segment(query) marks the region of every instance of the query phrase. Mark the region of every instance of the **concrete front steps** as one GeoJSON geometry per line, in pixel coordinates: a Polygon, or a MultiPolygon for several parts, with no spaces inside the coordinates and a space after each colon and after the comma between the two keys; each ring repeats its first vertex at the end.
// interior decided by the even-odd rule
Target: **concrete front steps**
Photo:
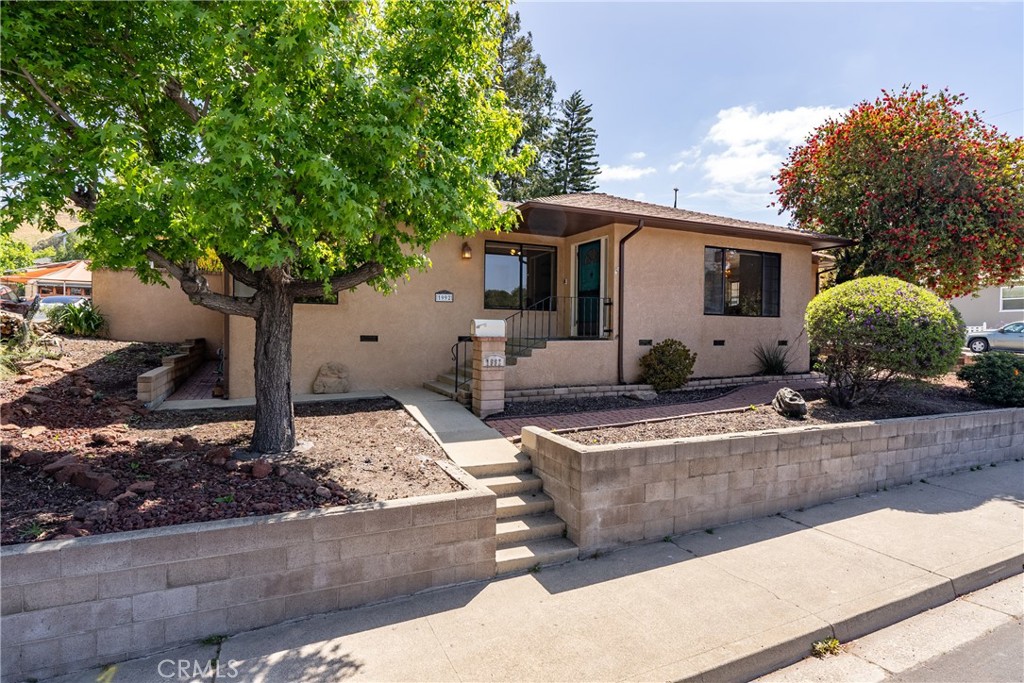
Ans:
{"type": "Polygon", "coordinates": [[[530,459],[525,455],[511,463],[467,468],[469,472],[497,495],[497,548],[496,555],[497,575],[508,574],[578,559],[578,547],[565,537],[565,523],[553,513],[554,503],[542,490],[542,480],[532,473],[530,459]]]}
{"type": "Polygon", "coordinates": [[[423,387],[427,389],[457,401],[465,405],[470,405],[472,398],[472,368],[468,367],[463,370],[457,380],[454,366],[446,373],[437,375],[435,380],[424,382],[423,387]],[[457,384],[458,380],[462,380],[461,384],[457,384]]]}

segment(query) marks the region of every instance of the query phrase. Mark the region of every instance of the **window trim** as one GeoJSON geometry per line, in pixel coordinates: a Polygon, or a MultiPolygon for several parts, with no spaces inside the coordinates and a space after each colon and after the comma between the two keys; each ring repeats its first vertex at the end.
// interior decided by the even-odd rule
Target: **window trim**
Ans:
{"type": "Polygon", "coordinates": [[[525,296],[524,283],[521,269],[519,286],[520,294],[519,306],[489,306],[486,299],[487,287],[487,277],[486,266],[487,256],[492,255],[487,253],[488,246],[497,245],[503,248],[516,248],[521,254],[528,248],[549,251],[552,257],[551,278],[551,293],[548,297],[552,299],[550,308],[542,310],[549,312],[556,311],[557,303],[558,269],[558,247],[553,245],[523,242],[509,242],[498,240],[485,240],[484,253],[483,304],[484,310],[494,310],[517,311],[534,310],[524,306],[525,296]]]}
{"type": "MultiPolygon", "coordinates": [[[[1018,287],[1024,287],[1024,284],[1017,285],[1003,286],[999,288],[999,312],[1008,312],[1015,313],[1024,311],[1024,309],[1018,308],[1005,308],[1004,303],[1007,297],[1004,296],[1004,291],[1018,287]]],[[[1024,294],[1020,297],[1008,297],[1014,301],[1019,299],[1024,300],[1024,294]]]]}
{"type": "Polygon", "coordinates": [[[706,306],[707,293],[706,288],[706,281],[707,273],[702,269],[701,275],[704,289],[702,300],[702,306],[703,314],[707,316],[716,316],[732,318],[780,318],[782,307],[782,253],[705,244],[702,253],[702,262],[706,263],[704,257],[708,249],[715,250],[723,254],[728,251],[735,251],[741,253],[754,254],[762,256],[762,289],[761,312],[757,315],[744,315],[730,314],[725,312],[727,297],[726,284],[724,270],[721,274],[722,294],[723,307],[721,312],[708,312],[706,306]],[[766,297],[764,295],[765,283],[765,270],[763,266],[763,259],[766,255],[778,257],[777,302],[777,312],[773,314],[764,314],[766,297]]]}

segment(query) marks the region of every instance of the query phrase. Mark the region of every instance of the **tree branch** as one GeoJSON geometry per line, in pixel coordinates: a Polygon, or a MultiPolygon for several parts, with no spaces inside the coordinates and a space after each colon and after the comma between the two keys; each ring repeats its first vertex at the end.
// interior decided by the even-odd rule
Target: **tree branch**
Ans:
{"type": "MultiPolygon", "coordinates": [[[[336,293],[344,289],[349,289],[381,275],[385,269],[381,264],[373,262],[367,262],[351,272],[331,278],[329,284],[331,291],[336,293]]],[[[292,297],[315,296],[323,294],[324,290],[323,283],[303,280],[299,280],[288,283],[287,290],[292,297]]]]}
{"type": "Polygon", "coordinates": [[[202,117],[202,113],[184,96],[182,84],[173,76],[168,78],[163,87],[164,94],[176,104],[189,118],[193,123],[197,123],[202,117]]]}
{"type": "Polygon", "coordinates": [[[86,129],[71,116],[52,98],[44,91],[32,75],[23,67],[15,62],[21,74],[29,83],[35,91],[43,100],[52,113],[65,125],[65,132],[73,139],[77,136],[78,132],[86,129]]]}
{"type": "Polygon", "coordinates": [[[218,257],[226,271],[236,280],[254,289],[259,288],[259,280],[253,271],[240,262],[218,253],[218,257]]]}
{"type": "Polygon", "coordinates": [[[255,318],[258,312],[258,307],[253,299],[229,296],[212,291],[207,280],[200,272],[195,262],[191,261],[181,266],[174,263],[155,250],[149,249],[145,254],[158,266],[168,271],[180,284],[182,290],[188,295],[191,302],[219,312],[231,315],[237,315],[255,318]]]}

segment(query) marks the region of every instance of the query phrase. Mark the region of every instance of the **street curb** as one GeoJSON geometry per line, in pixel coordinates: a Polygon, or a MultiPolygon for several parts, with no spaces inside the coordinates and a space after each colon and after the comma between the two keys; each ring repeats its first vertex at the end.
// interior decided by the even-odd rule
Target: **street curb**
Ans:
{"type": "Polygon", "coordinates": [[[954,600],[962,596],[1024,572],[1024,553],[1014,550],[1012,554],[990,559],[984,567],[973,567],[963,573],[950,577],[933,574],[935,579],[890,602],[821,622],[821,627],[809,624],[799,633],[786,633],[783,639],[764,645],[764,633],[726,645],[683,661],[672,667],[679,670],[678,676],[672,676],[667,667],[657,672],[669,674],[662,678],[687,683],[717,683],[750,681],[802,660],[811,654],[811,645],[818,640],[834,637],[844,643],[864,636],[954,600]]]}

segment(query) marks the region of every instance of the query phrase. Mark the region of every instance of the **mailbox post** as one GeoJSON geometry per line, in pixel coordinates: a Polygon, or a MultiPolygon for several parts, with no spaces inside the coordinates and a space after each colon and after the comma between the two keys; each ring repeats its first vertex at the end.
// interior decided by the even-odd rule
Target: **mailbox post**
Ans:
{"type": "Polygon", "coordinates": [[[483,417],[503,411],[505,395],[505,322],[501,320],[473,320],[471,335],[473,342],[472,410],[477,416],[483,417]]]}

